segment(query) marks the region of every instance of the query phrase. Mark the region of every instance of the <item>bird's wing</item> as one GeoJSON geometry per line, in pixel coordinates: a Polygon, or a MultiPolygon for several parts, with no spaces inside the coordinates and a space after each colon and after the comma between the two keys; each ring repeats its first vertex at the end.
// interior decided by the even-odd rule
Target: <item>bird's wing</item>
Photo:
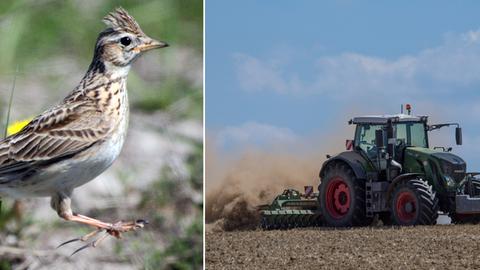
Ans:
{"type": "Polygon", "coordinates": [[[48,163],[80,152],[101,140],[109,133],[111,126],[109,122],[105,120],[104,115],[92,101],[88,100],[83,100],[68,104],[64,103],[54,107],[35,118],[18,133],[11,136],[0,142],[0,175],[14,173],[20,171],[37,163],[48,163]]]}

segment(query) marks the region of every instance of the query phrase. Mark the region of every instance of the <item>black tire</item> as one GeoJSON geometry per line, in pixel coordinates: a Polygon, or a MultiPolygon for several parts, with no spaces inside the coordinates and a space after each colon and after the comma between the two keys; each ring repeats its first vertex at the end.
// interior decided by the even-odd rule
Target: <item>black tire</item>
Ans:
{"type": "Polygon", "coordinates": [[[365,195],[365,180],[357,179],[349,166],[344,163],[333,163],[328,166],[319,186],[319,196],[318,198],[323,221],[326,226],[337,227],[350,227],[371,225],[372,218],[366,218],[365,195]],[[337,195],[335,198],[335,191],[337,195]]]}
{"type": "Polygon", "coordinates": [[[435,225],[438,217],[439,201],[428,182],[419,178],[404,181],[396,186],[392,195],[391,206],[391,219],[393,224],[402,226],[423,225],[435,225]]]}
{"type": "MultiPolygon", "coordinates": [[[[456,224],[479,224],[480,222],[480,214],[463,215],[454,213],[452,213],[448,215],[451,219],[451,223],[456,224]]],[[[465,186],[464,193],[469,195],[472,196],[480,196],[480,180],[476,179],[473,179],[471,189],[467,182],[465,186]]],[[[454,200],[452,204],[455,204],[454,200]]]]}

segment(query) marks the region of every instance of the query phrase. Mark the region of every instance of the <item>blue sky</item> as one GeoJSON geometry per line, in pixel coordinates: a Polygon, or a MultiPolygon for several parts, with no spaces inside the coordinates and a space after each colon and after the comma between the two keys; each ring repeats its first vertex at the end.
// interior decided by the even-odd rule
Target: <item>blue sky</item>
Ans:
{"type": "MultiPolygon", "coordinates": [[[[469,170],[480,170],[480,120],[480,54],[480,2],[462,0],[462,5],[444,1],[412,1],[408,3],[379,1],[243,1],[207,0],[206,5],[206,117],[207,141],[220,149],[241,148],[250,145],[265,147],[274,144],[286,145],[313,135],[326,136],[339,129],[355,114],[397,113],[401,103],[411,103],[416,114],[430,115],[433,122],[457,121],[464,127],[464,145],[454,149],[469,162],[469,170]]],[[[443,143],[453,143],[453,129],[439,131],[443,134],[439,140],[443,143]]],[[[350,134],[339,134],[342,140],[350,138],[350,134]]]]}

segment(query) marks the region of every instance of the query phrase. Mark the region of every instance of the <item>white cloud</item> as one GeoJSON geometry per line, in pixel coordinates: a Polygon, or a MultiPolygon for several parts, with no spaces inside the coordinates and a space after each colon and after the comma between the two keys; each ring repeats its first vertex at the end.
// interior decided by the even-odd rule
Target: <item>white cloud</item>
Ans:
{"type": "Polygon", "coordinates": [[[406,55],[393,59],[389,59],[349,52],[338,55],[317,58],[313,57],[311,61],[302,63],[302,69],[312,71],[310,77],[300,75],[302,70],[294,70],[289,62],[277,62],[273,59],[264,59],[238,53],[234,56],[237,75],[240,84],[243,89],[249,91],[270,91],[285,94],[300,94],[304,95],[317,94],[325,94],[335,97],[344,97],[349,94],[362,93],[372,96],[387,92],[394,95],[398,93],[404,94],[428,94],[432,92],[448,93],[473,86],[480,86],[480,31],[471,31],[458,35],[448,34],[440,46],[424,50],[412,55],[406,55]]]}
{"type": "Polygon", "coordinates": [[[245,54],[235,54],[237,73],[239,76],[239,81],[242,87],[250,91],[272,90],[283,93],[287,92],[289,90],[288,83],[284,79],[284,74],[282,74],[281,67],[273,63],[268,63],[266,62],[245,54]]]}
{"type": "Polygon", "coordinates": [[[286,143],[286,144],[294,142],[298,137],[293,131],[287,128],[277,127],[272,125],[255,122],[247,122],[238,126],[228,126],[223,128],[214,134],[216,145],[222,148],[226,146],[242,146],[255,145],[259,146],[262,145],[274,145],[280,143],[286,143]]]}

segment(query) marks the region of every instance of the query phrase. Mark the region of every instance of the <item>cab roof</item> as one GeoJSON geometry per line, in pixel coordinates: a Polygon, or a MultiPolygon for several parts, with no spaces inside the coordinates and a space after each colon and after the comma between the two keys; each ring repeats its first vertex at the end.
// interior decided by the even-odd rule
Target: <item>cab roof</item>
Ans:
{"type": "Polygon", "coordinates": [[[387,124],[389,120],[390,121],[395,122],[427,122],[428,116],[417,116],[405,114],[398,114],[394,115],[371,115],[355,117],[349,121],[349,124],[387,124]]]}

